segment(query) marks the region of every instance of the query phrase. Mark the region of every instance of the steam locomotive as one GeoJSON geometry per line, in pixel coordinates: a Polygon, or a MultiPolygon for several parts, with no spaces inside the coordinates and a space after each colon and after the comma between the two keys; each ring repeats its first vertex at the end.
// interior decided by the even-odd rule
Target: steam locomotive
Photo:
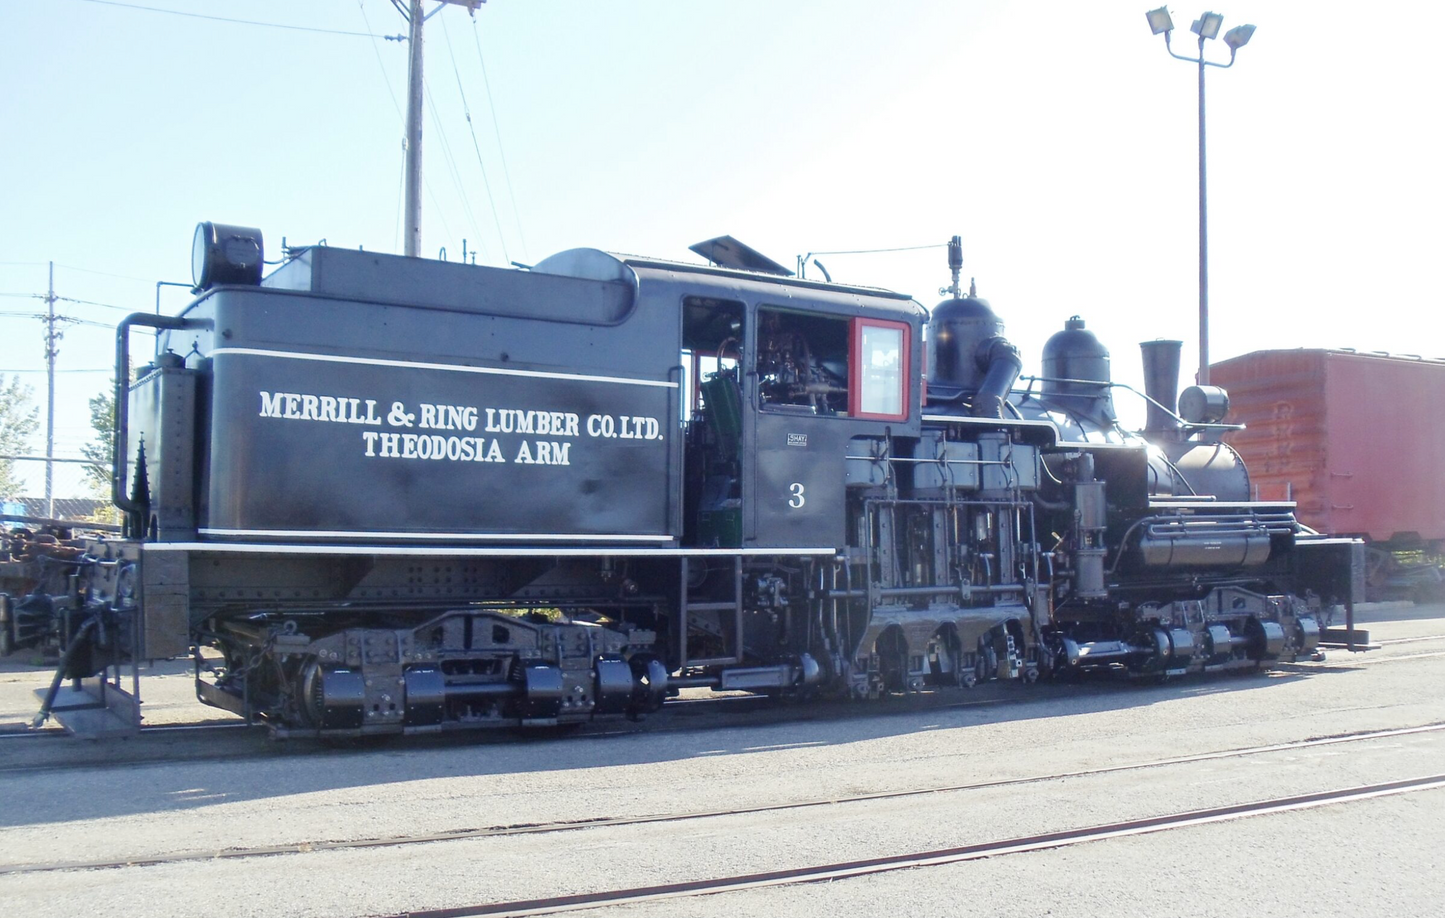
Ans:
{"type": "Polygon", "coordinates": [[[950,244],[953,287],[931,312],[904,294],[795,276],[727,236],[698,245],[706,266],[576,248],[519,271],[318,246],[296,249],[265,279],[259,231],[206,223],[198,227],[194,260],[197,298],[177,316],[131,315],[118,328],[115,501],[126,517],[125,537],[91,542],[63,592],[42,598],[68,625],[60,676],[89,677],[114,662],[195,654],[200,700],[269,724],[281,735],[356,735],[559,724],[648,713],[689,686],[790,696],[885,694],[1097,671],[1149,678],[1263,666],[1318,654],[1321,613],[1360,595],[1361,544],[1318,536],[1298,525],[1290,501],[1252,501],[1246,467],[1221,439],[1227,394],[1192,386],[1176,401],[1179,342],[1146,343],[1149,421],[1143,436],[1122,429],[1115,414],[1109,352],[1076,316],[1046,343],[1040,375],[1030,377],[987,301],[959,288],[960,244],[950,244]],[[158,333],[153,361],[130,374],[129,332],[146,326],[158,333]]]}

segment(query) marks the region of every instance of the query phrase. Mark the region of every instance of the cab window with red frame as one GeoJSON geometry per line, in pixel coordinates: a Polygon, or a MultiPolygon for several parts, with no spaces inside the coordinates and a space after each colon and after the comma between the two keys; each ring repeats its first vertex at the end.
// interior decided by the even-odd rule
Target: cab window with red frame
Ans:
{"type": "Polygon", "coordinates": [[[906,323],[879,319],[855,318],[852,323],[849,392],[849,416],[880,420],[905,420],[908,416],[910,389],[908,372],[911,356],[910,326],[906,323]]]}

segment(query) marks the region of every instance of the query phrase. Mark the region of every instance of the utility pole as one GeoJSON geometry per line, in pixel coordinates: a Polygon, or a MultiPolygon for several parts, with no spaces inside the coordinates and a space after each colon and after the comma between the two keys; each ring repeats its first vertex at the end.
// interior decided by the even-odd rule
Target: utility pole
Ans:
{"type": "Polygon", "coordinates": [[[430,14],[422,13],[423,0],[410,0],[406,16],[409,22],[409,77],[406,134],[405,192],[404,217],[405,231],[404,254],[411,257],[419,257],[421,242],[420,212],[421,208],[422,126],[424,99],[423,30],[425,20],[450,4],[465,6],[474,17],[477,7],[486,0],[440,0],[430,14]]]}
{"type": "Polygon", "coordinates": [[[53,490],[54,430],[55,404],[55,359],[58,354],[56,324],[53,260],[49,264],[48,292],[46,297],[47,307],[47,325],[45,350],[47,369],[47,393],[45,486],[46,518],[55,519],[53,490]]]}
{"type": "Polygon", "coordinates": [[[409,45],[409,80],[406,137],[405,200],[405,232],[404,255],[417,258],[420,248],[420,232],[423,90],[423,27],[425,18],[422,12],[422,0],[411,0],[408,17],[410,22],[409,45]]]}

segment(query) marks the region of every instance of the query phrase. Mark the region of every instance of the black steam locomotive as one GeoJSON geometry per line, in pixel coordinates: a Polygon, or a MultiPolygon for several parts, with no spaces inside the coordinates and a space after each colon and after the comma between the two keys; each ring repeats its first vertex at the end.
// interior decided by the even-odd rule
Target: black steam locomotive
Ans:
{"type": "Polygon", "coordinates": [[[119,328],[115,500],[126,516],[126,537],[92,543],[65,593],[44,598],[68,623],[63,676],[87,677],[111,662],[195,654],[199,698],[294,734],[349,735],[567,723],[653,711],[685,686],[788,695],[889,693],[1110,670],[1149,678],[1262,666],[1318,653],[1321,609],[1352,601],[1359,588],[1359,545],[1302,530],[1289,503],[1252,501],[1245,466],[1218,438],[1228,398],[1216,388],[1186,389],[1174,415],[1178,342],[1147,343],[1150,424],[1143,438],[1117,424],[1107,351],[1076,316],[1045,345],[1040,376],[1028,376],[988,302],[959,290],[956,240],[952,296],[931,310],[889,291],[796,278],[727,237],[701,244],[708,266],[573,249],[518,271],[323,247],[297,249],[263,281],[259,232],[202,223],[195,248],[198,296],[178,317],[131,315],[119,328]],[[158,330],[154,361],[129,375],[129,332],[143,326],[158,330]]]}

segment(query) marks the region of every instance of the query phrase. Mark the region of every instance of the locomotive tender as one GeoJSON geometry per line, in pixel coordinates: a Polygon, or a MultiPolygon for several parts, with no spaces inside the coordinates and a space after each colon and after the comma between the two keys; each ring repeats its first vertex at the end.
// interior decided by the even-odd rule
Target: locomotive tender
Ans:
{"type": "Polygon", "coordinates": [[[1076,316],[1045,345],[1040,376],[1028,376],[988,302],[958,290],[958,240],[952,245],[953,295],[930,312],[906,295],[761,271],[571,250],[519,271],[322,247],[300,248],[264,280],[258,231],[202,223],[196,239],[197,298],[177,317],[133,315],[119,327],[115,499],[127,517],[127,538],[96,542],[64,597],[73,635],[61,670],[82,677],[113,661],[195,654],[199,698],[293,734],[348,735],[566,723],[651,712],[682,688],[862,696],[1099,670],[1151,677],[1260,666],[1317,654],[1321,612],[1358,594],[1359,543],[1313,536],[1296,522],[1291,502],[1252,502],[1246,468],[1220,439],[1225,393],[1194,386],[1173,415],[1179,343],[1154,342],[1148,438],[1122,430],[1114,414],[1108,352],[1076,316]],[[156,357],[127,383],[131,328],[157,329],[156,357]]]}

